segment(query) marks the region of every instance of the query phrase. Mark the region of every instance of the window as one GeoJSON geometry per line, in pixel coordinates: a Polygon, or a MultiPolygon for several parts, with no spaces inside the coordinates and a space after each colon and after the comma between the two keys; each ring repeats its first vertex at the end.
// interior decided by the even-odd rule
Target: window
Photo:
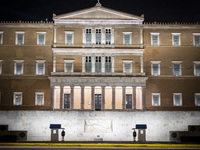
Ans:
{"type": "Polygon", "coordinates": [[[65,39],[65,44],[70,45],[74,44],[74,32],[66,31],[65,32],[65,37],[66,41],[65,39]]]}
{"type": "Polygon", "coordinates": [[[24,62],[23,64],[24,60],[13,60],[15,61],[14,66],[14,74],[17,75],[22,75],[23,74],[23,70],[24,62]]]}
{"type": "Polygon", "coordinates": [[[36,92],[35,95],[35,105],[42,106],[40,105],[44,105],[44,93],[42,92],[40,93],[36,92]]]}
{"type": "Polygon", "coordinates": [[[0,60],[0,74],[2,74],[2,60],[0,60]]]}
{"type": "Polygon", "coordinates": [[[91,56],[86,56],[85,61],[85,72],[91,72],[92,65],[91,60],[91,56]]]}
{"type": "Polygon", "coordinates": [[[195,93],[195,104],[196,106],[200,106],[200,93],[195,93]]]}
{"type": "Polygon", "coordinates": [[[160,93],[152,93],[152,105],[155,106],[160,106],[160,93]]]}
{"type": "Polygon", "coordinates": [[[101,29],[96,29],[96,42],[97,46],[99,44],[101,44],[101,29]]]}
{"type": "Polygon", "coordinates": [[[92,38],[91,29],[86,29],[86,44],[89,45],[91,44],[92,38]]]}
{"type": "Polygon", "coordinates": [[[180,46],[180,33],[172,33],[172,42],[173,46],[180,46]]]}
{"type": "Polygon", "coordinates": [[[74,67],[73,63],[74,65],[74,60],[64,60],[64,64],[65,62],[64,67],[65,67],[64,70],[66,72],[75,72],[73,71],[74,69],[73,65],[74,67]]]}
{"type": "Polygon", "coordinates": [[[111,60],[111,56],[106,56],[105,59],[105,72],[111,72],[112,65],[111,60]]]}
{"type": "Polygon", "coordinates": [[[101,72],[101,56],[96,56],[95,67],[95,72],[101,72]]]}
{"type": "Polygon", "coordinates": [[[0,45],[4,44],[3,43],[3,31],[0,31],[0,45]]]}
{"type": "Polygon", "coordinates": [[[123,72],[126,73],[132,73],[132,62],[134,61],[130,60],[123,60],[123,72]]]}
{"type": "Polygon", "coordinates": [[[111,29],[106,29],[106,36],[105,34],[106,40],[106,45],[110,45],[111,43],[111,29]]]}
{"type": "Polygon", "coordinates": [[[22,92],[14,92],[13,98],[14,96],[13,100],[13,104],[16,105],[22,105],[22,92]]]}
{"type": "Polygon", "coordinates": [[[125,45],[131,45],[131,36],[132,32],[123,32],[124,36],[123,43],[125,45]]]}
{"type": "Polygon", "coordinates": [[[132,109],[132,94],[126,94],[126,109],[132,109]]]}
{"type": "Polygon", "coordinates": [[[46,32],[37,32],[37,45],[45,45],[45,40],[46,32]]]}
{"type": "Polygon", "coordinates": [[[194,75],[196,76],[200,76],[200,61],[194,61],[194,75]]]}
{"type": "Polygon", "coordinates": [[[44,75],[45,73],[45,61],[47,60],[36,60],[36,75],[44,75]]]}
{"type": "Polygon", "coordinates": [[[24,45],[24,32],[16,32],[16,45],[24,45]]]}
{"type": "Polygon", "coordinates": [[[173,65],[173,75],[176,76],[181,76],[181,65],[182,61],[172,61],[173,65]]]}
{"type": "Polygon", "coordinates": [[[182,104],[182,94],[180,93],[174,93],[173,96],[173,100],[174,106],[181,106],[182,104]]]}
{"type": "Polygon", "coordinates": [[[151,45],[154,46],[159,46],[159,34],[161,33],[151,33],[151,45]]]}
{"type": "Polygon", "coordinates": [[[159,76],[160,74],[160,65],[161,61],[151,61],[151,75],[155,76],[159,76]]]}
{"type": "Polygon", "coordinates": [[[200,33],[193,33],[194,37],[194,46],[200,46],[200,33]]]}

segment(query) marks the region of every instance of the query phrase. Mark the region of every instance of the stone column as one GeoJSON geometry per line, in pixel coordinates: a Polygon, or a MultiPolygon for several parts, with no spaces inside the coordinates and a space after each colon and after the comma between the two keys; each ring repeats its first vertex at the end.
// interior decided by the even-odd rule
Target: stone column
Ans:
{"type": "Polygon", "coordinates": [[[55,96],[55,90],[54,86],[51,86],[51,98],[50,105],[50,109],[54,109],[54,104],[55,106],[54,102],[55,104],[54,94],[55,96]]]}
{"type": "Polygon", "coordinates": [[[91,100],[92,98],[91,105],[91,109],[94,110],[95,110],[95,86],[91,86],[91,100]]]}
{"type": "Polygon", "coordinates": [[[57,27],[55,25],[54,27],[54,43],[55,45],[57,41],[56,40],[56,31],[57,27]]]}
{"type": "Polygon", "coordinates": [[[103,45],[107,42],[104,41],[106,41],[105,34],[106,33],[105,28],[102,28],[101,36],[102,40],[100,41],[102,41],[102,45],[103,45]]]}
{"type": "Polygon", "coordinates": [[[57,54],[53,53],[53,72],[56,72],[56,55],[57,54]]]}
{"type": "Polygon", "coordinates": [[[141,26],[140,31],[140,48],[143,48],[143,28],[141,26]]]}
{"type": "Polygon", "coordinates": [[[112,87],[112,108],[114,111],[115,107],[115,88],[117,87],[113,86],[112,87]]]}
{"type": "Polygon", "coordinates": [[[92,65],[91,72],[95,72],[95,56],[91,56],[91,59],[92,63],[91,61],[92,65]]]}
{"type": "Polygon", "coordinates": [[[102,56],[101,59],[101,70],[104,74],[105,70],[105,56],[102,56]]]}
{"type": "Polygon", "coordinates": [[[111,72],[114,73],[114,62],[115,64],[114,60],[114,56],[111,56],[111,72]]]}
{"type": "Polygon", "coordinates": [[[60,86],[60,109],[64,109],[64,88],[63,90],[64,86],[60,86]]]}
{"type": "Polygon", "coordinates": [[[105,86],[100,87],[102,88],[102,100],[101,104],[102,108],[100,109],[104,110],[105,108],[105,86]]]}
{"type": "Polygon", "coordinates": [[[122,88],[122,109],[125,110],[126,108],[126,87],[124,85],[122,88]]]}
{"type": "Polygon", "coordinates": [[[81,110],[84,110],[84,86],[81,86],[81,110]]]}
{"type": "Polygon", "coordinates": [[[146,87],[142,87],[141,93],[142,91],[142,110],[145,110],[146,107],[145,102],[145,93],[146,87]]]}
{"type": "Polygon", "coordinates": [[[71,108],[73,111],[74,107],[74,86],[70,86],[71,90],[70,89],[71,101],[71,108]]]}
{"type": "Polygon", "coordinates": [[[143,53],[140,57],[140,67],[141,69],[140,68],[141,71],[139,72],[143,73],[143,53]]]}
{"type": "Polygon", "coordinates": [[[86,42],[86,36],[85,32],[86,34],[85,29],[83,29],[83,33],[82,38],[83,36],[82,40],[82,44],[84,44],[85,46],[86,42]]]}
{"type": "Polygon", "coordinates": [[[85,58],[87,57],[83,56],[82,57],[82,72],[85,72],[85,58]]]}
{"type": "Polygon", "coordinates": [[[133,97],[133,109],[136,110],[136,87],[133,87],[132,93],[133,97]]]}
{"type": "Polygon", "coordinates": [[[91,32],[92,36],[92,44],[94,45],[96,42],[95,33],[96,35],[96,30],[93,28],[91,32]]]}

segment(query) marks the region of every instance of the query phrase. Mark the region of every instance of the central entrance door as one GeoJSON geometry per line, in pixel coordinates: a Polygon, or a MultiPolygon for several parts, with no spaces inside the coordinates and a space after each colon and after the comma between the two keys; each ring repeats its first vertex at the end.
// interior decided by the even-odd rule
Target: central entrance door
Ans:
{"type": "Polygon", "coordinates": [[[70,109],[70,94],[64,94],[64,108],[66,109],[70,109]]]}
{"type": "Polygon", "coordinates": [[[101,110],[101,94],[95,94],[95,110],[101,110]]]}
{"type": "Polygon", "coordinates": [[[126,109],[132,109],[132,94],[126,94],[126,109]]]}

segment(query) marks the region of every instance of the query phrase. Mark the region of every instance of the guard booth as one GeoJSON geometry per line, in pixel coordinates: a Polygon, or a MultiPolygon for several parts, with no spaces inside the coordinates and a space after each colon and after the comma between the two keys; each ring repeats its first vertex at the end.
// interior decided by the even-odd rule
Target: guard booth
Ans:
{"type": "Polygon", "coordinates": [[[147,125],[145,124],[136,124],[136,129],[138,129],[138,141],[141,142],[145,142],[146,140],[146,133],[147,125]]]}
{"type": "Polygon", "coordinates": [[[61,124],[50,124],[51,134],[51,141],[56,142],[58,141],[59,135],[58,130],[61,129],[61,124]]]}

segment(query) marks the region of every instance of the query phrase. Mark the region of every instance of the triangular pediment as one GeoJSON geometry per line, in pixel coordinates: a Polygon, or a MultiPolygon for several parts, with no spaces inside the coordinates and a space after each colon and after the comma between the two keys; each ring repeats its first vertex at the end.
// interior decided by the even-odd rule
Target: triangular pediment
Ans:
{"type": "Polygon", "coordinates": [[[78,11],[73,12],[60,15],[55,16],[53,17],[54,21],[59,20],[100,20],[135,20],[142,21],[145,19],[142,17],[138,16],[122,12],[106,8],[102,6],[97,4],[95,7],[90,8],[78,11]]]}

